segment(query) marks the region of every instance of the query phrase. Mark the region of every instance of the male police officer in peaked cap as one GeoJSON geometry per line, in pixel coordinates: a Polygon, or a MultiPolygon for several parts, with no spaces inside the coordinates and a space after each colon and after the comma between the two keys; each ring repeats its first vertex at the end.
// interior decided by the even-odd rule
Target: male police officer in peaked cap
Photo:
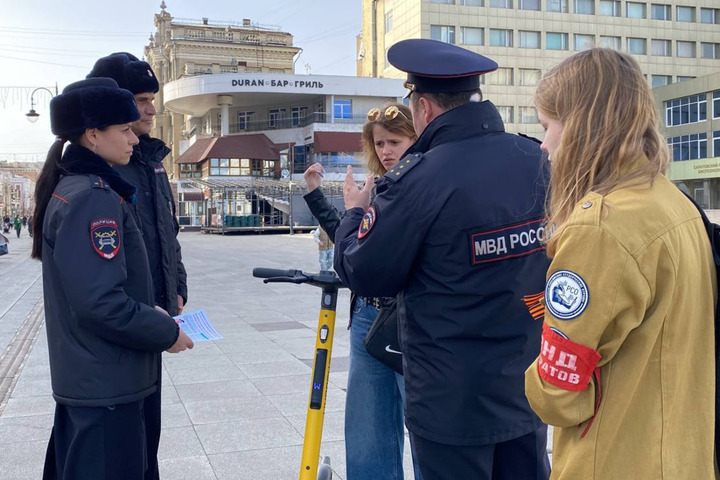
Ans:
{"type": "MultiPolygon", "coordinates": [[[[132,129],[139,139],[139,144],[134,147],[132,158],[128,165],[115,167],[124,179],[138,188],[136,218],[144,238],[151,270],[156,304],[173,316],[180,314],[187,299],[186,271],[182,262],[181,249],[176,237],[179,229],[175,213],[175,205],[166,171],[162,163],[163,159],[170,151],[163,141],[149,136],[156,111],[152,103],[159,88],[159,83],[149,64],[128,53],[120,52],[101,58],[97,61],[88,77],[108,77],[114,79],[120,87],[133,93],[141,117],[132,124],[132,129]]],[[[149,463],[146,480],[158,479],[157,455],[160,433],[160,392],[158,391],[152,401],[145,404],[154,411],[146,416],[146,421],[158,422],[150,428],[156,433],[155,438],[148,438],[148,455],[149,463]]]]}
{"type": "Polygon", "coordinates": [[[377,297],[398,296],[401,341],[403,349],[406,395],[406,421],[424,480],[491,479],[544,480],[550,475],[546,447],[546,428],[530,408],[524,393],[524,372],[539,353],[542,320],[538,312],[548,264],[544,250],[544,181],[547,174],[537,142],[504,132],[503,122],[493,103],[482,101],[478,77],[497,68],[495,61],[455,46],[431,40],[412,39],[397,43],[389,49],[388,60],[407,75],[410,106],[418,139],[399,164],[381,179],[375,201],[369,206],[372,177],[360,191],[348,175],[344,190],[347,213],[336,233],[335,269],[350,288],[362,295],[377,297]],[[387,246],[393,245],[393,256],[387,257],[387,246]]]}

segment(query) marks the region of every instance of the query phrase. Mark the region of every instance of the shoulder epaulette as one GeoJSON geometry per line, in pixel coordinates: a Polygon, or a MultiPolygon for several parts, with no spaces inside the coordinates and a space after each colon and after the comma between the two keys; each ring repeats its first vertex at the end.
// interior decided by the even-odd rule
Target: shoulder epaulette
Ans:
{"type": "Polygon", "coordinates": [[[90,182],[92,188],[104,189],[106,190],[110,189],[109,185],[100,177],[96,175],[89,175],[90,182]]]}
{"type": "Polygon", "coordinates": [[[409,171],[419,163],[423,158],[423,154],[411,154],[404,157],[389,171],[383,177],[392,182],[397,182],[401,178],[409,171]]]}
{"type": "Polygon", "coordinates": [[[526,138],[535,142],[539,144],[542,144],[542,141],[536,138],[522,133],[518,133],[519,136],[526,138]]]}

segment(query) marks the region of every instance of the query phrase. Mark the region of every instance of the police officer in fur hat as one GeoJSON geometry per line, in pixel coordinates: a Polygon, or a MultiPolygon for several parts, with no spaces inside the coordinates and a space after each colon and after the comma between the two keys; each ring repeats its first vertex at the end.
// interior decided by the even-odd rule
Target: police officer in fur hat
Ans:
{"type": "Polygon", "coordinates": [[[159,420],[147,406],[160,389],[161,352],[175,353],[193,347],[193,342],[166,312],[155,307],[145,245],[133,215],[137,189],[118,174],[116,168],[127,164],[138,141],[130,126],[140,118],[133,95],[108,78],[91,78],[70,85],[50,102],[51,129],[58,138],[51,148],[37,183],[32,257],[42,260],[45,313],[53,395],[56,402],[55,417],[44,468],[44,479],[71,480],[86,478],[112,480],[144,480],[149,463],[147,442],[159,434],[159,420]]]}
{"type": "Polygon", "coordinates": [[[352,290],[367,297],[397,297],[406,393],[406,423],[424,480],[499,479],[546,480],[549,475],[545,427],[531,409],[524,394],[524,372],[539,353],[542,321],[535,316],[538,294],[543,292],[548,261],[542,246],[545,168],[538,142],[505,132],[501,117],[492,102],[481,100],[480,75],[497,69],[497,64],[488,58],[450,44],[429,40],[413,39],[399,42],[389,49],[388,60],[407,75],[409,103],[418,139],[400,162],[379,181],[374,202],[370,205],[371,176],[360,191],[349,174],[344,189],[347,213],[336,232],[335,270],[352,290]],[[383,259],[389,245],[399,245],[390,263],[383,259]]]}
{"type": "MultiPolygon", "coordinates": [[[[117,169],[124,179],[138,188],[137,220],[144,239],[152,274],[155,303],[173,316],[181,313],[188,296],[185,268],[182,261],[181,248],[177,238],[179,227],[176,217],[175,204],[167,174],[162,162],[170,151],[163,141],[149,136],[156,111],[153,101],[159,89],[159,83],[149,64],[128,53],[120,52],[98,59],[88,77],[111,77],[121,86],[133,94],[141,117],[132,124],[132,129],[139,139],[139,143],[134,147],[132,158],[128,164],[117,169]]],[[[156,436],[148,444],[150,458],[155,459],[159,443],[160,427],[158,423],[156,436]]],[[[149,417],[159,419],[161,398],[159,391],[154,397],[156,414],[149,417]]],[[[148,480],[157,479],[157,464],[152,464],[150,470],[156,473],[147,476],[148,480]]]]}

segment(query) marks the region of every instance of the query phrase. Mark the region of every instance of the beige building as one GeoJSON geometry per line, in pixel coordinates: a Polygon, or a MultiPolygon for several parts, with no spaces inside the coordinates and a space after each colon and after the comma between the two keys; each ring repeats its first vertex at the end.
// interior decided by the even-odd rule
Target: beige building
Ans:
{"type": "Polygon", "coordinates": [[[661,114],[661,124],[672,153],[672,160],[669,171],[669,177],[684,191],[693,196],[700,205],[704,207],[713,221],[720,222],[720,72],[687,81],[658,88],[654,92],[658,109],[661,114]]]}
{"type": "Polygon", "coordinates": [[[509,131],[520,131],[542,136],[532,101],[536,84],[544,71],[576,52],[594,45],[632,52],[653,87],[679,82],[720,71],[720,2],[716,0],[376,0],[362,0],[362,36],[359,41],[357,69],[358,75],[397,78],[405,76],[387,63],[386,50],[397,41],[410,38],[431,38],[455,44],[488,56],[498,62],[500,70],[485,76],[482,88],[487,98],[497,105],[509,131]]]}
{"type": "MultiPolygon", "coordinates": [[[[260,73],[293,74],[293,57],[302,50],[293,46],[293,36],[275,27],[257,25],[246,19],[240,23],[211,21],[207,18],[196,20],[174,18],[167,10],[163,0],[160,13],[155,15],[156,32],[150,39],[150,44],[145,47],[145,55],[161,85],[154,103],[158,111],[152,136],[162,139],[172,150],[172,154],[166,160],[166,165],[175,178],[178,173],[173,161],[180,156],[180,142],[190,136],[188,125],[189,116],[166,110],[162,85],[182,78],[215,74],[260,73]]],[[[226,100],[218,98],[218,103],[226,100]]]]}

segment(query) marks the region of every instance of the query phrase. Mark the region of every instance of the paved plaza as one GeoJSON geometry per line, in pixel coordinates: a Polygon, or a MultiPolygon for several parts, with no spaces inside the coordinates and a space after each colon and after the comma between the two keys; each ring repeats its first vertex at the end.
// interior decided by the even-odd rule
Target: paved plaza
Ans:
{"type": "MultiPolygon", "coordinates": [[[[266,284],[250,275],[253,267],[294,268],[313,272],[318,269],[317,248],[310,234],[223,236],[189,232],[180,234],[189,285],[188,311],[204,308],[224,338],[220,341],[199,343],[193,350],[174,355],[163,353],[163,426],[159,455],[162,480],[294,480],[298,478],[318,310],[320,290],[312,286],[282,283],[266,284]]],[[[54,413],[42,305],[41,263],[29,259],[31,240],[24,229],[21,239],[11,238],[10,254],[0,257],[0,460],[0,477],[4,480],[33,480],[41,478],[44,456],[54,413]]],[[[349,309],[349,291],[340,293],[321,455],[331,457],[336,480],[345,478],[345,457],[343,424],[350,338],[346,329],[349,309]]],[[[406,480],[413,478],[407,437],[405,457],[406,480]]]]}
{"type": "MultiPolygon", "coordinates": [[[[286,235],[220,236],[189,232],[180,234],[189,285],[188,311],[204,308],[224,339],[197,344],[193,350],[173,355],[163,353],[163,428],[159,455],[161,476],[165,480],[297,479],[300,462],[318,310],[321,290],[306,285],[266,284],[250,275],[254,266],[318,271],[317,247],[310,234],[286,235]]],[[[4,480],[39,480],[55,408],[50,386],[46,336],[42,314],[41,262],[29,260],[31,240],[24,229],[20,239],[11,238],[10,254],[0,257],[0,359],[0,402],[0,447],[0,477],[4,480]]],[[[349,294],[345,289],[340,296],[321,455],[330,455],[336,479],[345,478],[343,422],[350,338],[346,329],[349,307],[349,294]]],[[[405,461],[407,479],[412,478],[408,444],[405,461]]]]}

